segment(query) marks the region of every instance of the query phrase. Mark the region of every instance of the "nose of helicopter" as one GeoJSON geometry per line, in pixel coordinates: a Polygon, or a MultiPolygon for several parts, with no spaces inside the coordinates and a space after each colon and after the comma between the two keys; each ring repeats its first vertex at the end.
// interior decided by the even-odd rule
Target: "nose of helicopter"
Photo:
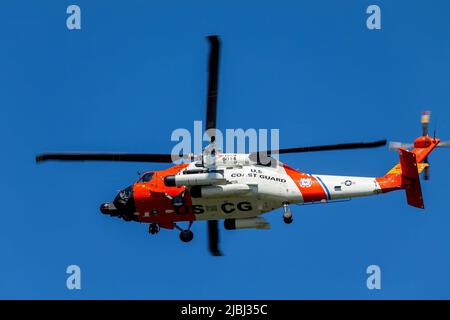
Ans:
{"type": "Polygon", "coordinates": [[[112,203],[104,203],[100,205],[100,210],[103,214],[107,214],[113,216],[118,216],[122,217],[125,221],[134,220],[134,213],[136,212],[132,185],[119,192],[112,203]]]}
{"type": "Polygon", "coordinates": [[[113,202],[116,208],[120,210],[121,211],[128,209],[132,204],[134,207],[134,203],[133,190],[132,186],[129,186],[118,193],[113,202]]]}

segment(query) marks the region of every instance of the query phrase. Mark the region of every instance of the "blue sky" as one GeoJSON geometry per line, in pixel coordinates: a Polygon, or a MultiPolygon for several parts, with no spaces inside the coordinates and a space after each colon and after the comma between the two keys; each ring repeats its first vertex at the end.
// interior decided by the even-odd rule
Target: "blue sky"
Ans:
{"type": "MultiPolygon", "coordinates": [[[[46,151],[76,151],[169,152],[174,145],[169,136],[174,128],[193,128],[193,121],[204,119],[206,82],[207,34],[220,34],[223,43],[218,114],[219,128],[280,128],[280,147],[380,139],[410,141],[420,134],[420,111],[432,109],[432,127],[437,123],[438,136],[449,139],[450,4],[447,0],[425,1],[188,1],[132,1],[2,1],[0,8],[0,66],[0,131],[2,138],[1,168],[2,220],[0,224],[0,298],[136,298],[140,299],[349,298],[372,299],[388,298],[450,298],[450,216],[448,208],[449,150],[437,150],[430,158],[432,180],[423,184],[426,211],[407,206],[403,192],[336,204],[294,207],[295,223],[283,225],[280,210],[265,215],[272,225],[271,231],[245,230],[236,232],[222,230],[221,246],[226,255],[216,259],[207,252],[205,223],[194,223],[195,240],[187,245],[180,242],[176,231],[163,230],[154,238],[147,233],[147,226],[106,217],[98,211],[99,203],[111,200],[119,189],[135,181],[137,171],[167,168],[163,165],[114,163],[34,163],[34,155],[46,151]],[[66,290],[66,266],[74,264],[82,267],[82,291],[66,290]],[[70,31],[66,28],[66,7],[75,2],[82,10],[82,30],[70,31]],[[382,30],[370,31],[365,26],[367,6],[378,3],[382,11],[382,30]],[[366,268],[373,263],[381,267],[382,290],[372,291],[366,288],[366,268]]],[[[283,156],[281,160],[294,167],[310,173],[381,176],[397,162],[397,155],[384,148],[283,156]]]]}

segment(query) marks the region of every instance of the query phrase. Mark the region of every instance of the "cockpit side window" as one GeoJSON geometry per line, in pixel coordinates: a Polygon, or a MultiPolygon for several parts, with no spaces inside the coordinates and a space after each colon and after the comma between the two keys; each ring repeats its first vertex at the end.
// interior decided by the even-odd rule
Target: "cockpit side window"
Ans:
{"type": "Polygon", "coordinates": [[[154,172],[149,172],[144,174],[143,174],[141,178],[140,177],[140,182],[149,182],[152,178],[154,174],[154,172]]]}

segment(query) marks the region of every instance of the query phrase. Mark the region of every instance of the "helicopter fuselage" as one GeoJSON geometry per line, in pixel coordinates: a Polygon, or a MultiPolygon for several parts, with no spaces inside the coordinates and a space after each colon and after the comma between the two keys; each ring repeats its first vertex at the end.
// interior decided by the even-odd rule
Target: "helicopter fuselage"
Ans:
{"type": "MultiPolygon", "coordinates": [[[[113,203],[108,204],[110,209],[116,210],[115,214],[134,221],[157,224],[164,228],[173,228],[175,223],[181,221],[207,220],[250,219],[288,204],[321,203],[335,200],[379,194],[381,190],[376,178],[364,177],[317,175],[300,172],[274,159],[269,165],[262,165],[252,162],[251,157],[245,154],[220,154],[214,168],[205,169],[201,161],[176,165],[165,170],[149,172],[128,188],[129,195],[125,206],[120,202],[122,190],[113,203]],[[172,182],[168,183],[170,177],[172,182]]],[[[254,222],[254,228],[265,228],[267,224],[254,222]]],[[[114,211],[101,210],[105,213],[114,211]]]]}

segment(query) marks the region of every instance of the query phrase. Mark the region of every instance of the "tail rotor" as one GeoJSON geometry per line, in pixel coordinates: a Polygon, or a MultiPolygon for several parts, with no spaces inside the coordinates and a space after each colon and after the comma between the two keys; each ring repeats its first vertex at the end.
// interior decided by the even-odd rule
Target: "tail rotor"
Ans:
{"type": "MultiPolygon", "coordinates": [[[[430,139],[429,134],[429,126],[431,115],[431,111],[424,111],[421,116],[422,136],[421,138],[426,138],[430,139]]],[[[421,146],[416,143],[390,142],[389,145],[389,149],[395,151],[399,149],[408,149],[421,148],[421,146]]],[[[428,156],[423,159],[423,179],[427,181],[430,179],[430,169],[428,156]]],[[[447,147],[446,148],[450,147],[450,141],[442,141],[436,146],[439,148],[447,147]]],[[[434,130],[433,141],[437,140],[435,137],[436,135],[436,130],[434,130]]]]}
{"type": "MultiPolygon", "coordinates": [[[[431,113],[431,111],[424,111],[422,114],[421,118],[422,130],[422,135],[424,136],[428,136],[429,130],[429,125],[431,113]]],[[[423,172],[423,177],[425,181],[428,181],[430,177],[430,169],[428,160],[428,156],[423,160],[426,165],[423,172]]]]}

